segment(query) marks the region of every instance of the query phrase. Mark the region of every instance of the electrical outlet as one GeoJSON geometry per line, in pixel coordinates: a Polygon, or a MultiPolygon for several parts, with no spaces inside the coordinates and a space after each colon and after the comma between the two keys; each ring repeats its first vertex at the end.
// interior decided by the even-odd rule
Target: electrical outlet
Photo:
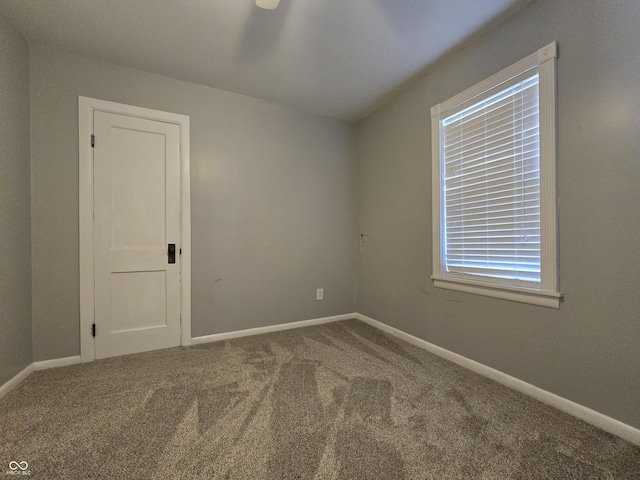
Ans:
{"type": "Polygon", "coordinates": [[[323,289],[317,289],[316,294],[316,300],[323,300],[323,289]]]}

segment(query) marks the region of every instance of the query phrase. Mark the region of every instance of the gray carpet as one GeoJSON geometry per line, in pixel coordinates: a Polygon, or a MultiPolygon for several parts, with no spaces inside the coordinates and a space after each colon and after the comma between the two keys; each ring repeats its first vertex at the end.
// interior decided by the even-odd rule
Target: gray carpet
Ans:
{"type": "Polygon", "coordinates": [[[640,479],[640,448],[355,320],[189,347],[145,353],[34,373],[0,402],[0,459],[3,475],[10,461],[28,461],[31,478],[64,479],[465,479],[640,479]]]}

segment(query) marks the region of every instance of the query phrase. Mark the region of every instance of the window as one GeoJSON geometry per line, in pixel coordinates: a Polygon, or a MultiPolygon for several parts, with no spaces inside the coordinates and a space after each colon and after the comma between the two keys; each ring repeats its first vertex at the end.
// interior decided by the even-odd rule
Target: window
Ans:
{"type": "Polygon", "coordinates": [[[558,290],[557,258],[555,160],[555,63],[557,49],[555,42],[475,86],[432,108],[434,253],[434,284],[438,287],[558,308],[562,294],[558,290]]]}

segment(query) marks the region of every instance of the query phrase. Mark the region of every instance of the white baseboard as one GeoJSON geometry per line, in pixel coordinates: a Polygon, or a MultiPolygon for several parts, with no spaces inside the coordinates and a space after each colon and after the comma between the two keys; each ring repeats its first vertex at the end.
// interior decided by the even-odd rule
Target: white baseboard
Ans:
{"type": "MultiPolygon", "coordinates": [[[[191,338],[193,345],[220,341],[235,338],[323,324],[355,318],[409,343],[432,353],[531,397],[635,444],[640,446],[640,430],[589,408],[564,398],[468,358],[445,349],[359,313],[353,313],[249,329],[191,338]]],[[[34,371],[71,365],[80,363],[80,356],[73,356],[64,358],[35,362],[28,366],[14,377],[0,387],[0,399],[23,381],[34,371]]]]}
{"type": "Polygon", "coordinates": [[[15,376],[4,384],[0,386],[0,399],[16,387],[32,373],[36,371],[71,365],[80,363],[80,356],[69,357],[35,362],[29,365],[15,376]]]}
{"type": "Polygon", "coordinates": [[[409,343],[475,372],[560,410],[612,434],[620,437],[640,447],[640,430],[572,401],[547,391],[497,370],[416,337],[364,315],[356,313],[355,318],[409,343]]]}
{"type": "Polygon", "coordinates": [[[34,370],[33,364],[30,364],[20,372],[4,384],[0,386],[0,398],[4,397],[7,394],[16,387],[30,375],[34,370]]]}
{"type": "Polygon", "coordinates": [[[48,360],[35,362],[33,364],[34,368],[36,371],[78,364],[82,361],[80,356],[72,356],[68,357],[48,360]]]}
{"type": "Polygon", "coordinates": [[[230,339],[279,331],[329,323],[344,320],[352,319],[356,318],[356,313],[340,315],[307,320],[269,326],[235,331],[192,338],[192,345],[215,342],[230,339]]]}

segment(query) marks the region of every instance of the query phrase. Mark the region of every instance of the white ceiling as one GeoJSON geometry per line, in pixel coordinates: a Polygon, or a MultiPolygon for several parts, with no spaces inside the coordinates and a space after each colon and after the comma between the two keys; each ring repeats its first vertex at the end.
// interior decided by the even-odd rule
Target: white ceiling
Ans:
{"type": "Polygon", "coordinates": [[[507,15],[531,0],[282,0],[277,10],[263,10],[255,7],[255,0],[0,0],[0,10],[21,32],[31,44],[43,45],[183,80],[243,94],[342,119],[357,120],[372,111],[387,95],[498,16],[507,15]]]}

